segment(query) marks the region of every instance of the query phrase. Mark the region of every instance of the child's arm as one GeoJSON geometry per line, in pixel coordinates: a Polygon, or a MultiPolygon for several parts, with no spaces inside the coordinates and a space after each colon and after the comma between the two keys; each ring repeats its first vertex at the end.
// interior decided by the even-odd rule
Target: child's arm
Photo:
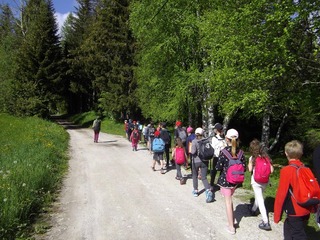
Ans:
{"type": "Polygon", "coordinates": [[[252,156],[250,156],[248,164],[248,171],[251,172],[252,172],[253,169],[252,156]]]}
{"type": "Polygon", "coordinates": [[[186,164],[186,168],[188,168],[188,157],[185,149],[184,148],[184,152],[186,164]]]}
{"type": "Polygon", "coordinates": [[[175,160],[175,149],[177,148],[173,148],[172,151],[172,159],[175,160]]]}
{"type": "Polygon", "coordinates": [[[274,222],[277,223],[281,220],[282,213],[283,209],[283,205],[287,196],[290,183],[291,179],[291,176],[289,176],[290,172],[287,166],[280,170],[280,178],[278,187],[275,198],[274,207],[274,222]]]}

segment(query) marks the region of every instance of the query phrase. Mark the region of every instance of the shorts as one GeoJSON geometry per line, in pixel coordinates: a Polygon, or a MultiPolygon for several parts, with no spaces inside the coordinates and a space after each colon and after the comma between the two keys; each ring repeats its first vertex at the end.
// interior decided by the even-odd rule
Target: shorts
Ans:
{"type": "Polygon", "coordinates": [[[221,193],[224,197],[228,196],[232,196],[234,194],[236,187],[230,188],[228,188],[220,187],[220,191],[221,193]]]}
{"type": "Polygon", "coordinates": [[[153,156],[153,160],[154,160],[158,161],[163,160],[163,152],[154,152],[153,156]]]}

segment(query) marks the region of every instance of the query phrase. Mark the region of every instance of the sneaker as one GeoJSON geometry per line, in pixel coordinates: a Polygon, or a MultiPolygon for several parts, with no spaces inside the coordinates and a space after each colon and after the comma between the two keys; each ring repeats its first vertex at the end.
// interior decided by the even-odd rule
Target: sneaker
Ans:
{"type": "Polygon", "coordinates": [[[194,197],[198,197],[198,191],[197,190],[193,190],[192,193],[194,197]]]}
{"type": "Polygon", "coordinates": [[[259,228],[264,230],[269,231],[271,230],[271,227],[269,223],[266,223],[262,222],[259,224],[259,228]]]}
{"type": "Polygon", "coordinates": [[[208,203],[212,202],[213,198],[213,194],[211,190],[209,189],[207,189],[206,192],[206,202],[208,203]]]}
{"type": "Polygon", "coordinates": [[[229,234],[234,235],[236,233],[235,230],[236,229],[230,230],[229,227],[226,227],[226,230],[229,234]]]}
{"type": "Polygon", "coordinates": [[[162,167],[161,170],[161,174],[165,174],[165,171],[162,167]]]}
{"type": "Polygon", "coordinates": [[[156,171],[154,167],[151,167],[153,171],[156,171]]]}
{"type": "Polygon", "coordinates": [[[182,177],[180,180],[180,185],[182,185],[186,184],[186,182],[185,178],[182,177]]]}

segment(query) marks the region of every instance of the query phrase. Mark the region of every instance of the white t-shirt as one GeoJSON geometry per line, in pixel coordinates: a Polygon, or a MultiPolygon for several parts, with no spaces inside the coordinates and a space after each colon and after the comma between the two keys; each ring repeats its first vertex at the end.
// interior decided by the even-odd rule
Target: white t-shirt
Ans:
{"type": "Polygon", "coordinates": [[[215,157],[219,157],[220,151],[226,147],[227,145],[227,144],[224,138],[223,138],[219,135],[215,135],[217,136],[212,137],[212,146],[214,149],[214,151],[215,157]]]}

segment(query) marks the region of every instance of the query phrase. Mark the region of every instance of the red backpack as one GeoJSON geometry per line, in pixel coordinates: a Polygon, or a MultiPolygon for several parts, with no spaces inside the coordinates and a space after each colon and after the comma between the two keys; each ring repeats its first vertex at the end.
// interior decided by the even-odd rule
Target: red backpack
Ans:
{"type": "Polygon", "coordinates": [[[317,180],[312,172],[310,168],[303,166],[305,165],[299,166],[294,164],[290,164],[288,165],[296,168],[296,179],[297,183],[295,187],[295,188],[290,187],[289,191],[294,199],[296,200],[299,205],[303,207],[307,207],[314,206],[320,203],[320,188],[317,180]]]}
{"type": "Polygon", "coordinates": [[[175,148],[175,160],[176,164],[180,165],[185,163],[185,161],[186,161],[184,148],[182,148],[178,147],[180,148],[175,148]]]}
{"type": "Polygon", "coordinates": [[[254,174],[254,180],[258,183],[268,183],[270,174],[271,174],[271,165],[270,161],[267,157],[263,157],[259,156],[255,159],[254,174]]]}
{"type": "Polygon", "coordinates": [[[228,158],[229,162],[229,164],[226,173],[226,179],[229,183],[234,184],[240,184],[244,182],[245,174],[244,176],[245,171],[245,167],[244,167],[242,162],[241,159],[243,155],[243,151],[241,150],[239,150],[239,151],[236,158],[233,158],[231,154],[225,149],[222,149],[221,152],[228,158]]]}

